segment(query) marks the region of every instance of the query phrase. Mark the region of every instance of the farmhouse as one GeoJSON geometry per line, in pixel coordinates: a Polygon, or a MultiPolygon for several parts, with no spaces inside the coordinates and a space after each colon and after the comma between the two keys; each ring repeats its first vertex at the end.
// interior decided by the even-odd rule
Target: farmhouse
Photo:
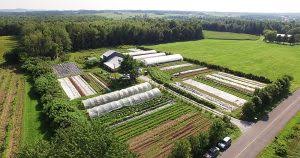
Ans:
{"type": "Polygon", "coordinates": [[[109,69],[112,71],[116,71],[120,66],[123,60],[123,56],[122,54],[118,52],[113,50],[108,50],[110,51],[105,52],[101,57],[104,62],[103,64],[109,69]]]}
{"type": "Polygon", "coordinates": [[[275,36],[279,37],[278,36],[284,37],[287,36],[289,38],[293,36],[289,34],[278,34],[275,36]]]}

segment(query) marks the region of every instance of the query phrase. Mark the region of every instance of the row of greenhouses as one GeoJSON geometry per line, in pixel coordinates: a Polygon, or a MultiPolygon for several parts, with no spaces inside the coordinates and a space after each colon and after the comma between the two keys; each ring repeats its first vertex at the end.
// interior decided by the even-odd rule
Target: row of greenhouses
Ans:
{"type": "Polygon", "coordinates": [[[103,115],[103,114],[108,113],[115,110],[120,109],[120,108],[135,105],[150,100],[157,97],[162,96],[162,95],[161,91],[157,88],[155,88],[144,92],[135,94],[121,99],[109,102],[102,104],[100,104],[92,108],[87,109],[87,111],[90,117],[92,118],[103,115]]]}
{"type": "Polygon", "coordinates": [[[114,101],[137,94],[148,91],[152,89],[152,86],[147,82],[133,86],[120,90],[109,93],[95,97],[84,100],[82,102],[85,108],[87,109],[114,101]]]}

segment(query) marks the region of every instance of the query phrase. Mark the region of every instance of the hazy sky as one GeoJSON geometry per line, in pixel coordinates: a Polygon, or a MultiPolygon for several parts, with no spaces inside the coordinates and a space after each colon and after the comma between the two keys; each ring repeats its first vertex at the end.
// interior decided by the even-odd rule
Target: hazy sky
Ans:
{"type": "Polygon", "coordinates": [[[0,0],[0,9],[13,9],[17,8],[34,9],[59,10],[67,10],[90,9],[94,10],[115,9],[113,10],[122,9],[126,9],[131,10],[135,9],[142,10],[178,10],[201,11],[223,11],[230,12],[228,11],[239,12],[300,12],[300,0],[0,0]]]}

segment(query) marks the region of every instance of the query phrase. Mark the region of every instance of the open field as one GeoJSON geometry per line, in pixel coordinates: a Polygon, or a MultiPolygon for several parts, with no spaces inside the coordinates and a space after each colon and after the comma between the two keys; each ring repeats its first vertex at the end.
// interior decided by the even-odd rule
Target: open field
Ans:
{"type": "Polygon", "coordinates": [[[294,46],[271,44],[265,43],[260,40],[255,41],[245,40],[218,40],[208,39],[206,40],[193,41],[185,42],[179,42],[155,45],[151,46],[147,46],[147,48],[155,49],[161,51],[166,51],[174,53],[179,53],[186,57],[196,59],[210,63],[225,66],[235,70],[241,71],[247,73],[253,73],[253,74],[265,76],[273,80],[275,80],[285,74],[293,76],[294,80],[292,84],[292,91],[300,87],[300,67],[296,65],[300,64],[300,45],[294,46]]]}
{"type": "Polygon", "coordinates": [[[0,144],[1,146],[0,151],[1,157],[14,157],[20,146],[22,132],[23,114],[24,103],[25,93],[25,81],[22,75],[16,73],[14,68],[4,67],[6,68],[0,68],[0,76],[1,80],[0,87],[0,144]]]}
{"type": "Polygon", "coordinates": [[[275,154],[276,150],[276,146],[278,146],[278,142],[282,142],[282,143],[286,144],[287,150],[287,157],[300,157],[300,112],[298,112],[298,114],[293,118],[292,118],[282,131],[280,133],[277,137],[277,140],[274,140],[271,144],[267,146],[263,152],[261,152],[259,157],[262,158],[277,158],[281,157],[275,154]]]}
{"type": "Polygon", "coordinates": [[[122,125],[115,128],[113,130],[118,137],[129,144],[131,150],[146,157],[165,157],[170,153],[172,146],[176,140],[186,138],[191,135],[197,134],[202,131],[205,131],[209,129],[211,123],[206,116],[204,116],[198,108],[188,105],[185,103],[178,102],[170,107],[169,107],[149,115],[122,125]]]}
{"type": "Polygon", "coordinates": [[[0,36],[0,63],[3,62],[3,56],[5,52],[11,50],[15,45],[16,47],[17,42],[16,44],[16,39],[14,37],[10,36],[0,36]]]}
{"type": "Polygon", "coordinates": [[[261,37],[259,36],[254,35],[239,33],[224,32],[212,31],[204,30],[203,32],[206,40],[207,39],[214,39],[231,40],[257,40],[261,37]]]}

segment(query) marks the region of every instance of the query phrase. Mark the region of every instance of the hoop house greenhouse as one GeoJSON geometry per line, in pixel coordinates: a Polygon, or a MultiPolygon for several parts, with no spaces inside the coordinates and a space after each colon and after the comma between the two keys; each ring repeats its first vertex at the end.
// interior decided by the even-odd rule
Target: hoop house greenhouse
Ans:
{"type": "Polygon", "coordinates": [[[104,104],[114,101],[131,96],[136,94],[141,93],[148,91],[152,89],[152,86],[147,82],[137,85],[124,89],[106,94],[84,100],[81,102],[83,103],[85,108],[87,109],[104,104]]]}
{"type": "Polygon", "coordinates": [[[164,53],[154,53],[156,54],[151,54],[136,56],[134,56],[133,59],[138,60],[142,60],[143,59],[157,57],[162,56],[166,56],[166,54],[164,53]]]}
{"type": "Polygon", "coordinates": [[[183,58],[180,54],[177,54],[173,55],[163,56],[151,58],[147,58],[141,61],[147,66],[159,64],[171,62],[184,60],[183,59],[183,58]]]}
{"type": "Polygon", "coordinates": [[[121,108],[125,106],[129,106],[144,102],[153,98],[161,96],[162,94],[158,88],[155,88],[155,89],[134,95],[120,100],[111,102],[106,104],[95,107],[91,109],[88,109],[87,111],[90,117],[96,117],[101,115],[121,108]]]}

